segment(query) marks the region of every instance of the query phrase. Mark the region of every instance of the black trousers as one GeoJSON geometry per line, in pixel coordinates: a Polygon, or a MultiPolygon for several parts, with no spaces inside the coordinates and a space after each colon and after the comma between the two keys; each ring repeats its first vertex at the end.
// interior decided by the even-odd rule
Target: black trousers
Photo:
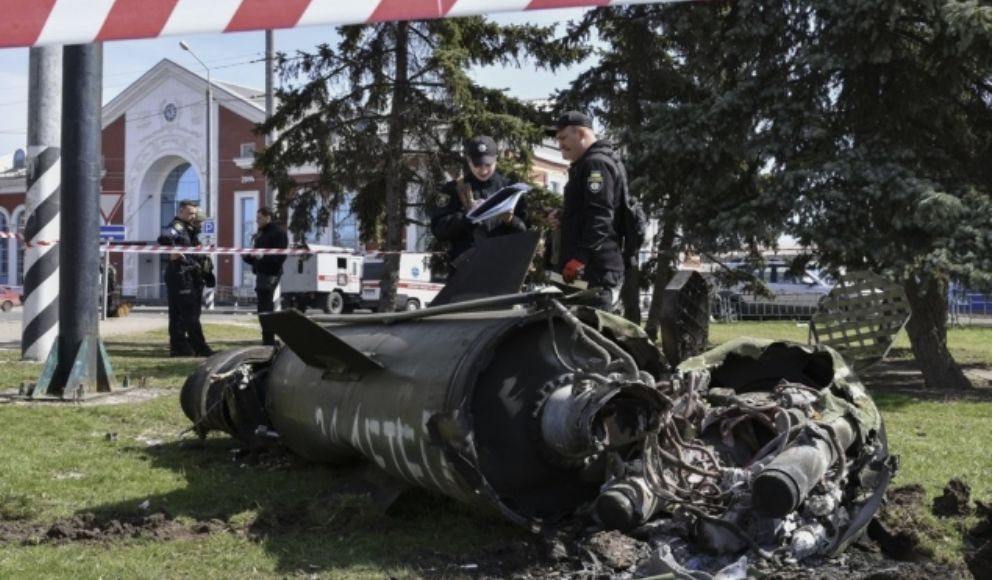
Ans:
{"type": "MultiPolygon", "coordinates": [[[[257,313],[260,314],[274,311],[274,290],[268,290],[256,288],[257,304],[257,313]]],[[[275,345],[275,333],[262,330],[262,339],[263,345],[275,345]]]]}
{"type": "Polygon", "coordinates": [[[168,301],[170,355],[193,355],[206,356],[212,352],[205,340],[200,321],[202,305],[202,290],[190,281],[182,278],[178,279],[167,277],[166,281],[168,301]]]}
{"type": "Polygon", "coordinates": [[[582,279],[587,282],[590,288],[596,287],[601,289],[600,294],[582,303],[609,313],[616,313],[620,292],[624,279],[624,273],[614,271],[591,269],[587,267],[582,279]]]}

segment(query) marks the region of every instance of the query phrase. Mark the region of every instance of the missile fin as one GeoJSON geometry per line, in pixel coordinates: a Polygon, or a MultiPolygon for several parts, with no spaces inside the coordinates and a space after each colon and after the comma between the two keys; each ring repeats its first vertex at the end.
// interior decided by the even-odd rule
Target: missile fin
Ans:
{"type": "Polygon", "coordinates": [[[383,364],[356,349],[326,329],[296,310],[292,309],[284,311],[260,314],[259,319],[262,329],[274,332],[305,364],[318,368],[323,368],[341,375],[352,375],[366,371],[385,368],[383,364]]]}

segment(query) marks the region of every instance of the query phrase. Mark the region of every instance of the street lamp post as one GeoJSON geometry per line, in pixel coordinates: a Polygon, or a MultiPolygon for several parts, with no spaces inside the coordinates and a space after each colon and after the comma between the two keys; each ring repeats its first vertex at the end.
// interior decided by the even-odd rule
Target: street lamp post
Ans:
{"type": "Polygon", "coordinates": [[[206,100],[206,161],[205,176],[206,182],[205,187],[206,199],[205,208],[207,216],[213,218],[212,187],[212,87],[210,73],[210,69],[196,55],[185,41],[180,41],[181,48],[188,52],[202,65],[206,72],[207,77],[206,100]]]}

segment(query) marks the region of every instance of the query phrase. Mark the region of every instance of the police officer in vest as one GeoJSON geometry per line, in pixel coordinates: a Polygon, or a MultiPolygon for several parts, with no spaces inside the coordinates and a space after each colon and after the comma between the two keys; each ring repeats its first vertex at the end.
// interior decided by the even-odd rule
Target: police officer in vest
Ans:
{"type": "MultiPolygon", "coordinates": [[[[211,356],[213,352],[206,342],[200,322],[203,289],[205,285],[203,257],[189,252],[177,251],[168,255],[165,277],[168,299],[170,350],[170,356],[211,356]]],[[[198,227],[196,222],[198,206],[195,200],[181,200],[177,215],[171,222],[165,234],[159,237],[159,244],[178,248],[199,246],[197,237],[198,227]]]]}
{"type": "Polygon", "coordinates": [[[497,155],[497,144],[490,136],[481,135],[472,138],[466,145],[465,166],[462,177],[444,184],[436,198],[435,205],[430,211],[432,232],[436,239],[448,243],[447,255],[450,271],[454,271],[478,239],[526,231],[529,225],[526,204],[523,195],[512,212],[475,225],[466,217],[466,213],[490,196],[506,186],[511,185],[512,181],[495,171],[497,155]]]}
{"type": "Polygon", "coordinates": [[[602,291],[598,299],[591,302],[592,306],[608,312],[615,311],[624,277],[624,263],[619,232],[615,231],[615,214],[623,201],[624,182],[627,177],[610,141],[596,139],[591,118],[580,112],[571,111],[562,115],[553,126],[546,128],[546,135],[556,138],[563,158],[571,162],[568,181],[564,189],[562,213],[559,217],[560,243],[557,270],[568,283],[581,278],[591,287],[600,287],[602,291]]]}

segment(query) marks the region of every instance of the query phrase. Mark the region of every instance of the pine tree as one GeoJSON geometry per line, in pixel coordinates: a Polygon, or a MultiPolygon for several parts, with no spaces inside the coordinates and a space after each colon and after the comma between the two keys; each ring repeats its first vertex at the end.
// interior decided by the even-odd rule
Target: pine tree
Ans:
{"type": "Polygon", "coordinates": [[[672,68],[658,73],[656,84],[676,89],[646,101],[642,129],[629,131],[631,158],[655,159],[635,179],[645,196],[664,192],[663,204],[685,240],[706,249],[773,247],[781,232],[795,236],[819,263],[833,268],[868,269],[887,276],[905,287],[914,313],[906,328],[926,382],[933,387],[967,387],[968,383],[946,346],[947,284],[952,279],[968,287],[989,287],[991,264],[991,120],[990,5],[952,0],[787,0],[774,6],[750,0],[731,3],[656,6],[654,29],[666,44],[672,68]]]}
{"type": "Polygon", "coordinates": [[[646,272],[628,271],[625,277],[625,316],[640,322],[638,290],[653,279],[654,291],[645,330],[656,339],[661,320],[661,294],[674,273],[680,251],[689,247],[712,251],[745,247],[756,248],[777,238],[772,212],[764,211],[762,220],[741,219],[740,208],[758,204],[756,173],[765,161],[746,146],[757,122],[752,101],[746,97],[735,102],[723,98],[729,90],[739,91],[740,57],[721,49],[722,21],[737,9],[734,3],[609,7],[591,11],[568,34],[579,43],[595,37],[606,45],[600,50],[600,61],[559,96],[564,105],[592,109],[619,141],[628,171],[631,189],[661,225],[655,243],[656,255],[646,272]]]}
{"type": "Polygon", "coordinates": [[[257,165],[278,189],[280,206],[291,213],[290,230],[298,237],[316,228],[326,227],[329,216],[347,193],[355,192],[352,208],[359,221],[362,241],[382,241],[386,255],[380,302],[381,311],[394,311],[398,268],[404,228],[412,219],[408,210],[431,202],[439,187],[460,168],[462,143],[474,134],[488,134],[518,154],[514,159],[501,160],[499,170],[525,176],[531,163],[531,145],[540,141],[542,112],[507,95],[503,90],[481,86],[469,78],[471,68],[488,65],[519,66],[527,58],[535,59],[551,70],[575,60],[583,50],[567,49],[551,41],[553,27],[500,26],[480,16],[427,21],[381,23],[340,28],[337,46],[322,45],[313,52],[280,57],[280,75],[288,82],[301,77],[305,82],[278,90],[280,104],[272,118],[257,128],[258,133],[279,132],[278,140],[258,157],[257,165]],[[294,167],[316,166],[315,179],[302,180],[291,174],[294,167]]]}

